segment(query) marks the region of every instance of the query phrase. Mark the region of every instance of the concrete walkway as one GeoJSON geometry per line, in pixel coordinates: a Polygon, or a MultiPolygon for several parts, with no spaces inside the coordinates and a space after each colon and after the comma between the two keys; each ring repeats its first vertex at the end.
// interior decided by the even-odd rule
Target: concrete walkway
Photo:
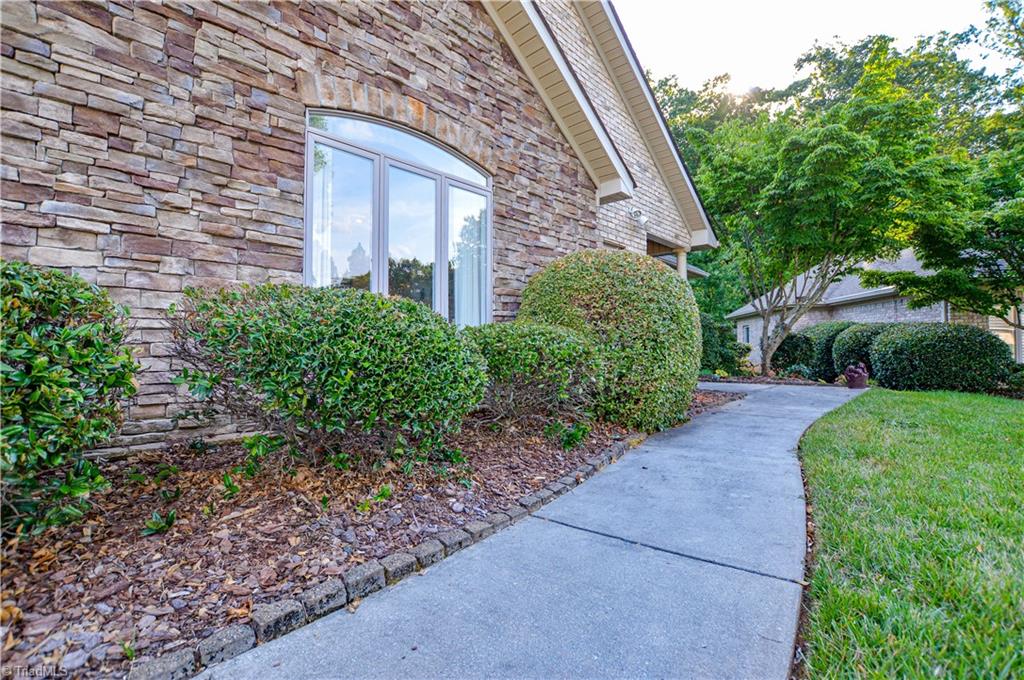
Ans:
{"type": "Polygon", "coordinates": [[[519,523],[415,576],[366,599],[355,614],[342,610],[207,671],[204,678],[466,678],[643,677],[786,678],[798,616],[805,549],[804,494],[795,449],[802,433],[815,419],[858,394],[842,388],[714,384],[710,388],[749,392],[748,396],[677,429],[657,434],[617,463],[519,523]]]}

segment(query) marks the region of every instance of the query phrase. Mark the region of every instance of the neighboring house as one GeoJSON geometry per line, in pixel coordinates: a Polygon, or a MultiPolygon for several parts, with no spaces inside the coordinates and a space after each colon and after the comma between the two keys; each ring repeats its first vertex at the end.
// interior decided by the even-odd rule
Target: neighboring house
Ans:
{"type": "MultiPolygon", "coordinates": [[[[1009,345],[1017,362],[1024,362],[1024,334],[995,317],[989,317],[957,309],[945,302],[918,309],[910,309],[907,298],[897,295],[893,287],[863,288],[856,273],[842,278],[827,289],[822,300],[797,321],[794,331],[822,321],[835,320],[850,320],[858,322],[895,322],[910,321],[960,323],[974,325],[994,333],[1009,345]]],[[[759,346],[763,321],[752,304],[747,304],[729,314],[726,318],[736,323],[736,340],[751,345],[750,360],[755,363],[760,362],[761,354],[759,346]]],[[[904,250],[897,259],[891,261],[879,260],[863,265],[863,267],[888,271],[904,271],[926,273],[910,250],[904,250]]]]}
{"type": "Polygon", "coordinates": [[[513,318],[528,277],[557,257],[582,248],[621,248],[669,259],[685,277],[687,251],[717,245],[707,217],[613,8],[608,2],[237,3],[5,2],[3,8],[3,257],[74,270],[131,308],[142,365],[141,386],[118,445],[158,446],[176,423],[175,366],[161,314],[187,287],[270,281],[358,287],[410,296],[461,325],[513,318]]]}

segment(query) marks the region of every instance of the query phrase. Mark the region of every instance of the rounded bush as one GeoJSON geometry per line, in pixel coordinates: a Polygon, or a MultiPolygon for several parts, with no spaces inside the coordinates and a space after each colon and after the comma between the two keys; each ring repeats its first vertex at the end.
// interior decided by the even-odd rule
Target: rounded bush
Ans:
{"type": "Polygon", "coordinates": [[[701,353],[701,328],[697,306],[688,283],[662,263],[648,256],[622,251],[583,250],[555,261],[531,279],[523,293],[519,319],[560,325],[581,333],[596,346],[606,366],[605,380],[597,402],[598,413],[607,420],[631,428],[653,431],[674,425],[685,418],[696,383],[701,353]]]}
{"type": "Polygon", "coordinates": [[[130,348],[124,344],[129,332],[126,309],[113,304],[105,291],[74,275],[17,262],[0,262],[3,313],[2,348],[2,429],[0,433],[0,462],[2,473],[4,534],[78,519],[86,508],[87,493],[106,484],[95,465],[81,456],[85,450],[99,446],[118,430],[123,418],[121,399],[135,393],[134,375],[138,369],[130,348]]]}
{"type": "Polygon", "coordinates": [[[489,383],[487,394],[479,409],[498,419],[517,420],[533,416],[544,419],[559,418],[580,419],[591,410],[602,376],[602,366],[591,343],[574,331],[554,325],[525,322],[488,324],[464,329],[486,360],[489,383]]]}
{"type": "Polygon", "coordinates": [[[734,324],[727,321],[719,320],[701,311],[700,318],[702,333],[702,346],[701,369],[708,372],[721,371],[729,375],[735,375],[739,373],[741,360],[749,353],[750,349],[748,345],[736,341],[734,324]]]}
{"type": "Polygon", "coordinates": [[[881,323],[866,323],[853,325],[839,333],[834,339],[832,351],[834,371],[838,374],[842,374],[848,366],[864,363],[869,375],[875,375],[870,360],[870,348],[877,335],[887,329],[891,324],[881,323]]]}
{"type": "Polygon", "coordinates": [[[801,333],[797,332],[788,335],[778,347],[772,357],[772,366],[776,373],[783,373],[790,367],[797,364],[806,366],[813,362],[813,344],[809,337],[801,333]]]}
{"type": "Polygon", "coordinates": [[[870,356],[878,384],[883,387],[900,390],[949,390],[969,392],[991,391],[1008,378],[1013,367],[1013,361],[1009,346],[991,333],[973,326],[942,323],[907,323],[892,325],[876,337],[870,352],[870,356]]]}
{"type": "Polygon", "coordinates": [[[835,381],[839,374],[835,367],[833,355],[833,344],[838,335],[856,323],[851,321],[827,321],[812,325],[802,330],[802,334],[809,338],[812,344],[812,356],[809,365],[812,371],[814,379],[831,383],[835,381]]]}
{"type": "Polygon", "coordinates": [[[441,450],[444,436],[459,431],[463,419],[482,399],[486,382],[484,362],[478,351],[455,327],[423,305],[403,298],[386,297],[360,290],[267,284],[214,291],[186,289],[184,306],[168,310],[177,354],[186,366],[177,382],[187,384],[193,396],[220,411],[254,423],[280,438],[269,444],[263,439],[255,449],[260,457],[286,444],[291,455],[302,455],[314,463],[368,451],[433,453],[441,450]],[[367,445],[353,446],[353,436],[371,438],[367,445]]]}

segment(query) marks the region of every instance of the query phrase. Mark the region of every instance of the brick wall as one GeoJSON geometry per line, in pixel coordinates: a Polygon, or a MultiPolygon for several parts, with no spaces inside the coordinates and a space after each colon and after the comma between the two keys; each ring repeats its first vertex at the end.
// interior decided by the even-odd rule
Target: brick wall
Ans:
{"type": "Polygon", "coordinates": [[[690,235],[655,164],[651,154],[609,75],[584,23],[569,0],[546,0],[538,5],[572,67],[584,87],[615,146],[623,158],[636,184],[634,198],[601,206],[598,213],[598,223],[603,241],[639,252],[645,252],[648,233],[670,244],[686,245],[690,244],[690,235]],[[641,227],[629,215],[629,211],[640,208],[649,221],[641,227]]]}

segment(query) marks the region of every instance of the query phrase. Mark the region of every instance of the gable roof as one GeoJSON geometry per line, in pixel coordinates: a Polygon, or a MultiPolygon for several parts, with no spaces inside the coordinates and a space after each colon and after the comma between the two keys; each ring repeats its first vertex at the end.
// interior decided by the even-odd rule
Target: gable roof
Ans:
{"type": "Polygon", "coordinates": [[[616,148],[590,100],[540,12],[531,0],[484,3],[484,6],[540,95],[596,186],[599,202],[603,204],[632,197],[635,185],[623,159],[616,148]]]}
{"type": "MultiPolygon", "coordinates": [[[[626,165],[607,132],[593,105],[533,0],[511,0],[504,2],[484,2],[485,7],[541,96],[598,188],[598,199],[602,204],[633,197],[635,185],[626,165]]],[[[679,213],[690,232],[692,250],[716,247],[718,243],[700,198],[617,15],[609,0],[572,2],[587,29],[608,73],[649,149],[679,213]]]]}
{"type": "Polygon", "coordinates": [[[612,80],[650,151],[657,167],[667,186],[679,212],[691,233],[691,248],[696,250],[717,247],[718,243],[698,192],[665,120],[664,116],[612,3],[608,0],[574,0],[574,4],[583,20],[612,80]]]}
{"type": "MultiPolygon", "coordinates": [[[[862,286],[858,275],[854,273],[843,277],[828,287],[822,299],[814,308],[827,308],[866,300],[897,296],[895,288],[891,286],[868,288],[862,286]]],[[[910,249],[904,249],[895,260],[877,260],[860,264],[861,268],[885,271],[906,271],[922,274],[929,273],[920,264],[910,249]]],[[[726,319],[736,319],[759,315],[751,302],[726,315],[726,319]]],[[[798,286],[809,275],[805,273],[797,277],[798,286]]]]}

